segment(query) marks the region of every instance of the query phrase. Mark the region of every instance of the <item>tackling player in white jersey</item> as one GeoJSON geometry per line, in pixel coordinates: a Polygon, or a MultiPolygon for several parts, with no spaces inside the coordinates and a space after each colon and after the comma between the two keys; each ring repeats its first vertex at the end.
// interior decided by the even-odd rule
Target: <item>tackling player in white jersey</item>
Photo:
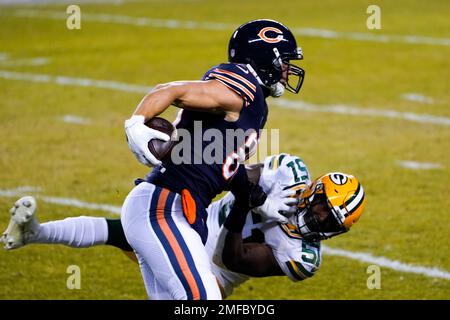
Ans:
{"type": "Polygon", "coordinates": [[[208,240],[206,248],[213,260],[212,269],[227,297],[236,287],[251,277],[262,277],[286,275],[291,281],[299,281],[312,277],[321,265],[321,241],[348,231],[361,215],[364,209],[366,200],[363,188],[354,176],[338,172],[328,173],[311,182],[307,167],[300,158],[286,154],[266,158],[263,166],[249,168],[249,178],[254,178],[268,195],[278,197],[279,190],[295,190],[299,201],[297,214],[290,216],[285,222],[278,218],[262,217],[252,212],[240,217],[230,217],[230,209],[233,204],[233,196],[229,194],[209,207],[208,227],[212,235],[208,240]]]}
{"type": "MultiPolygon", "coordinates": [[[[220,285],[223,298],[228,297],[236,287],[252,277],[261,277],[285,275],[293,281],[301,281],[314,275],[320,266],[322,258],[320,241],[348,231],[353,223],[357,221],[362,213],[365,205],[364,189],[354,176],[341,173],[329,173],[311,182],[307,167],[300,158],[286,154],[267,157],[263,163],[247,167],[249,180],[259,184],[269,197],[280,197],[287,190],[294,190],[299,200],[298,210],[296,214],[286,218],[280,215],[264,216],[252,211],[234,217],[228,216],[235,201],[231,193],[226,194],[221,200],[213,202],[208,208],[208,218],[207,222],[209,233],[206,245],[212,271],[220,285]]],[[[26,244],[39,243],[63,244],[74,247],[86,247],[103,244],[113,245],[134,256],[131,248],[126,241],[119,219],[110,219],[90,217],[78,217],[39,224],[34,214],[36,203],[33,197],[24,197],[19,200],[11,210],[12,217],[9,225],[2,237],[6,249],[19,248],[26,244]]],[[[153,299],[171,299],[170,293],[164,292],[158,284],[157,279],[151,279],[155,286],[147,287],[148,295],[153,299]]]]}

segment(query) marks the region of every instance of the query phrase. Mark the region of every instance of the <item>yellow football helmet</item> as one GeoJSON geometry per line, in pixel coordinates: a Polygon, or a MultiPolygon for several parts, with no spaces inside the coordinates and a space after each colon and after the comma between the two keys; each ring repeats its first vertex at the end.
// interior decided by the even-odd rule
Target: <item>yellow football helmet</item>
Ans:
{"type": "Polygon", "coordinates": [[[358,221],[364,209],[366,202],[364,190],[362,186],[357,179],[353,175],[337,172],[333,172],[324,175],[315,180],[308,186],[304,190],[300,196],[299,207],[297,218],[298,229],[304,239],[312,241],[318,241],[329,238],[348,231],[354,223],[358,221]]]}

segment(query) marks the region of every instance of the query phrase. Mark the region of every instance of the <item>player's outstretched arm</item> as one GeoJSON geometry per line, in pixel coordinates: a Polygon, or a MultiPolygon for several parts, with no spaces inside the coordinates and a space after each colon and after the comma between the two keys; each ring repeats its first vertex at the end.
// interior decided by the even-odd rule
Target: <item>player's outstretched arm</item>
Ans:
{"type": "Polygon", "coordinates": [[[149,93],[141,101],[133,115],[142,115],[147,120],[152,118],[164,112],[170,105],[174,105],[178,107],[199,111],[231,113],[235,112],[239,113],[243,105],[243,98],[218,81],[214,80],[206,81],[176,81],[165,84],[158,85],[149,93]]]}
{"type": "Polygon", "coordinates": [[[215,80],[209,80],[207,81],[179,81],[158,85],[142,99],[131,118],[125,121],[125,130],[129,147],[139,161],[148,166],[153,166],[161,163],[148,149],[148,142],[152,139],[160,139],[164,141],[168,141],[170,137],[166,134],[150,128],[145,125],[145,122],[165,111],[170,105],[174,105],[183,108],[208,112],[223,113],[226,119],[233,122],[239,118],[239,114],[244,104],[243,98],[220,82],[215,80]]]}

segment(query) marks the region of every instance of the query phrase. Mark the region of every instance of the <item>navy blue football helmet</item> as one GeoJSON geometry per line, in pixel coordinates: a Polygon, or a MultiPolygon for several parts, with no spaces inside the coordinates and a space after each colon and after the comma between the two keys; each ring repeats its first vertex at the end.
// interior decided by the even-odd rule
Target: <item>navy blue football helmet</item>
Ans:
{"type": "Polygon", "coordinates": [[[275,84],[281,80],[283,72],[287,72],[288,77],[285,84],[286,89],[294,93],[298,93],[302,85],[304,77],[305,71],[301,68],[290,63],[291,60],[299,60],[303,59],[302,49],[298,47],[295,39],[291,31],[285,26],[277,21],[265,19],[261,19],[251,21],[240,26],[233,34],[229,42],[228,53],[229,62],[234,63],[249,64],[255,71],[261,80],[264,86],[269,87],[275,84]]]}

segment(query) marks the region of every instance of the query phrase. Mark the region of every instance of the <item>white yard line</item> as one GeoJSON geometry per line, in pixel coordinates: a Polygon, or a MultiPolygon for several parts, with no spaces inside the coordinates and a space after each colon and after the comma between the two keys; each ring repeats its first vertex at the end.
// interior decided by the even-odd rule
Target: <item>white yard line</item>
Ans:
{"type": "MultiPolygon", "coordinates": [[[[388,258],[380,256],[374,256],[368,253],[351,251],[323,246],[323,253],[327,255],[343,257],[364,263],[375,264],[379,266],[401,272],[418,274],[433,278],[438,278],[450,280],[450,273],[444,270],[434,267],[427,267],[409,264],[396,260],[392,260],[388,258]]],[[[106,212],[120,215],[121,207],[109,204],[104,204],[92,203],[72,198],[53,197],[51,196],[33,195],[41,201],[54,204],[91,210],[105,211],[106,212]]],[[[13,189],[0,189],[0,197],[12,197],[14,198],[34,193],[40,190],[39,188],[30,187],[26,186],[13,189]]]]}
{"type": "Polygon", "coordinates": [[[75,124],[80,125],[87,125],[91,123],[90,119],[84,118],[79,116],[67,114],[62,117],[62,120],[67,123],[75,124]]]}
{"type": "Polygon", "coordinates": [[[81,208],[90,210],[94,210],[103,211],[115,214],[120,215],[121,211],[121,206],[116,206],[107,204],[103,204],[91,203],[71,198],[52,197],[48,196],[36,196],[45,202],[55,204],[66,206],[81,208]]]}
{"type": "MultiPolygon", "coordinates": [[[[121,15],[103,14],[96,14],[82,13],[82,20],[95,22],[120,24],[144,27],[152,27],[178,29],[225,30],[230,32],[237,28],[235,24],[215,22],[189,21],[170,19],[160,19],[145,17],[138,17],[121,15]]],[[[422,44],[431,45],[450,46],[450,38],[439,38],[415,35],[380,35],[368,33],[350,32],[342,32],[324,29],[303,27],[305,28],[291,28],[293,33],[300,36],[309,37],[331,39],[340,39],[356,41],[363,41],[389,43],[422,44]]],[[[68,18],[66,12],[43,10],[24,9],[12,12],[11,14],[16,17],[37,18],[64,20],[68,18]]]]}
{"type": "Polygon", "coordinates": [[[189,3],[203,1],[201,0],[75,0],[77,1],[71,0],[0,0],[0,5],[8,6],[27,5],[55,5],[70,4],[85,5],[92,4],[99,5],[97,4],[112,5],[120,5],[136,3],[173,3],[180,2],[184,3],[189,2],[189,3]]]}
{"type": "MultiPolygon", "coordinates": [[[[421,123],[426,123],[438,125],[450,126],[450,118],[425,114],[418,114],[407,112],[402,112],[386,109],[359,108],[352,106],[340,104],[326,105],[319,105],[310,103],[279,98],[280,99],[272,99],[270,103],[278,106],[284,108],[300,110],[312,112],[329,113],[368,117],[377,117],[392,118],[421,123]]],[[[17,80],[34,82],[49,83],[65,86],[71,86],[90,87],[145,94],[151,90],[150,86],[146,86],[106,80],[98,80],[87,78],[82,78],[43,74],[14,72],[4,70],[0,70],[0,78],[11,80],[17,80]]]]}
{"type": "Polygon", "coordinates": [[[22,186],[12,189],[0,189],[0,197],[12,197],[23,196],[31,193],[35,194],[41,192],[41,188],[38,188],[30,186],[22,186]]]}
{"type": "Polygon", "coordinates": [[[292,30],[294,34],[302,36],[315,37],[329,39],[341,39],[357,41],[363,41],[387,43],[423,44],[432,45],[450,46],[450,38],[438,38],[415,35],[383,35],[355,32],[341,32],[330,30],[311,28],[296,28],[292,30]]]}
{"type": "Polygon", "coordinates": [[[56,76],[45,74],[25,73],[0,70],[0,77],[9,80],[18,80],[34,82],[51,83],[64,86],[71,86],[90,87],[106,89],[129,92],[142,93],[147,93],[152,88],[150,87],[105,80],[99,80],[84,78],[60,76],[56,76]]]}
{"type": "Polygon", "coordinates": [[[40,188],[25,186],[27,187],[20,187],[13,189],[0,189],[0,197],[19,197],[27,195],[33,194],[33,196],[39,199],[44,202],[66,206],[81,208],[91,210],[97,210],[120,215],[121,211],[121,206],[117,206],[108,204],[104,204],[92,203],[72,198],[55,197],[51,196],[36,195],[36,193],[40,191],[40,188]]]}
{"type": "MultiPolygon", "coordinates": [[[[232,31],[236,26],[232,24],[211,22],[201,22],[186,20],[162,19],[143,17],[138,17],[121,15],[103,14],[91,14],[82,12],[82,21],[86,21],[117,24],[129,25],[141,27],[161,28],[178,29],[191,29],[198,30],[196,29],[213,30],[228,30],[232,31]]],[[[66,20],[68,15],[64,12],[56,11],[25,9],[21,9],[11,13],[11,16],[29,18],[38,18],[60,20],[66,20]]]]}
{"type": "Polygon", "coordinates": [[[430,97],[428,97],[422,94],[418,93],[406,93],[401,95],[401,98],[405,100],[415,102],[427,104],[431,104],[435,101],[430,97]]]}
{"type": "Polygon", "coordinates": [[[331,248],[327,246],[323,246],[323,253],[328,255],[335,256],[343,257],[354,260],[364,263],[372,264],[376,265],[397,271],[401,272],[418,274],[433,278],[439,278],[447,280],[450,280],[450,273],[444,270],[438,268],[432,267],[427,267],[416,265],[409,264],[396,260],[392,260],[385,257],[379,256],[374,256],[368,253],[360,252],[354,252],[335,248],[331,248]]]}
{"type": "Polygon", "coordinates": [[[0,66],[3,67],[7,67],[28,66],[40,66],[49,64],[50,60],[50,59],[43,57],[32,58],[26,59],[1,59],[1,56],[0,58],[0,66]]]}
{"type": "Polygon", "coordinates": [[[400,166],[404,168],[415,170],[427,170],[442,169],[444,165],[437,163],[420,162],[408,160],[398,160],[397,163],[400,166]]]}
{"type": "Polygon", "coordinates": [[[23,58],[12,58],[9,53],[4,52],[0,52],[0,67],[6,67],[27,66],[40,66],[45,65],[50,63],[50,59],[46,57],[23,58]]]}
{"type": "Polygon", "coordinates": [[[327,113],[341,114],[348,115],[368,117],[380,117],[404,120],[421,123],[427,123],[439,125],[450,126],[450,118],[425,114],[419,114],[408,112],[402,112],[394,110],[385,109],[363,108],[342,104],[319,105],[310,103],[279,98],[280,99],[273,99],[271,103],[283,108],[293,109],[305,111],[327,113]]]}
{"type": "MultiPolygon", "coordinates": [[[[0,5],[50,5],[73,4],[96,4],[117,5],[121,5],[126,3],[139,2],[145,2],[151,0],[76,0],[78,1],[70,0],[0,0],[0,5]]],[[[167,0],[158,0],[161,1],[169,1],[167,0]]]]}

